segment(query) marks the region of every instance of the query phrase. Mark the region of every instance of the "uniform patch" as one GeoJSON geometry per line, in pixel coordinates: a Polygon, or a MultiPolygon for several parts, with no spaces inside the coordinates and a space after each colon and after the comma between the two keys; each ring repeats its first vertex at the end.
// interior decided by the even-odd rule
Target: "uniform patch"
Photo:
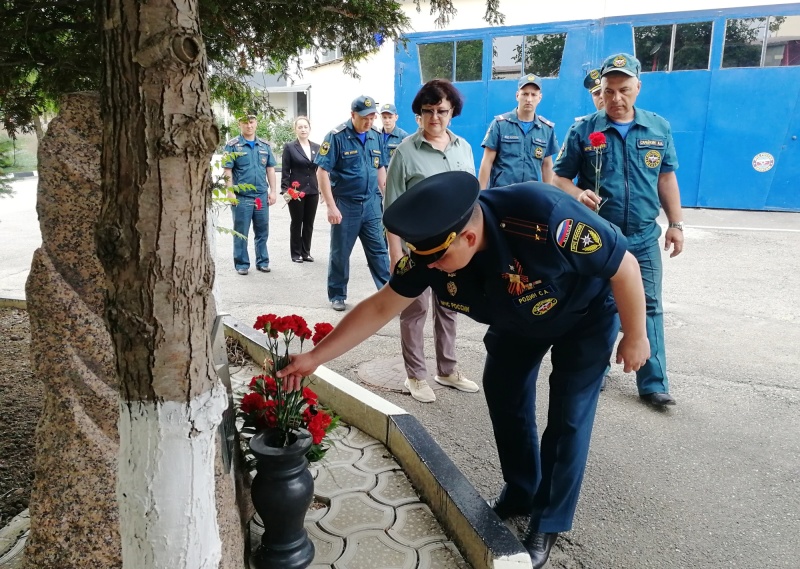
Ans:
{"type": "Polygon", "coordinates": [[[616,57],[613,62],[614,67],[618,68],[626,66],[627,62],[626,58],[621,56],[616,57]]]}
{"type": "Polygon", "coordinates": [[[564,219],[558,226],[556,232],[556,239],[559,246],[563,248],[566,244],[569,238],[570,232],[574,223],[572,219],[564,219]]]}
{"type": "Polygon", "coordinates": [[[364,101],[364,106],[368,108],[372,106],[373,103],[372,103],[371,99],[367,98],[364,101]]]}
{"type": "Polygon", "coordinates": [[[544,314],[553,308],[557,304],[558,300],[555,298],[550,298],[538,302],[534,305],[531,312],[535,316],[540,316],[544,314]]]}
{"type": "Polygon", "coordinates": [[[262,165],[266,165],[267,163],[267,158],[266,156],[262,156],[261,159],[261,163],[262,165]]]}
{"type": "Polygon", "coordinates": [[[564,153],[565,149],[566,142],[564,142],[559,150],[559,152],[556,158],[556,160],[560,160],[564,153]]]}
{"type": "Polygon", "coordinates": [[[637,139],[637,145],[639,148],[650,147],[654,147],[663,148],[665,144],[665,140],[655,139],[637,139]]]}
{"type": "Polygon", "coordinates": [[[658,167],[661,163],[661,153],[656,150],[650,150],[645,154],[644,161],[645,165],[649,168],[654,168],[658,167]]]}
{"type": "Polygon", "coordinates": [[[551,127],[555,127],[555,123],[551,121],[540,115],[539,114],[538,118],[540,122],[546,125],[551,127]]]}
{"type": "Polygon", "coordinates": [[[390,109],[390,105],[388,104],[384,104],[382,108],[385,110],[389,110],[390,109]]]}
{"type": "Polygon", "coordinates": [[[593,152],[602,151],[606,149],[608,144],[604,143],[599,146],[593,146],[589,145],[584,147],[584,152],[593,152]]]}
{"type": "Polygon", "coordinates": [[[319,154],[323,156],[327,155],[329,151],[330,147],[330,146],[329,142],[325,141],[324,141],[320,147],[320,149],[319,154]]]}
{"type": "Polygon", "coordinates": [[[542,147],[541,147],[536,146],[534,153],[534,157],[538,159],[542,159],[544,154],[544,151],[542,147]]]}
{"type": "Polygon", "coordinates": [[[598,79],[600,76],[600,74],[598,70],[597,69],[593,69],[590,73],[590,78],[594,80],[598,79]]]}
{"type": "Polygon", "coordinates": [[[446,287],[447,291],[451,296],[455,296],[457,293],[457,285],[452,281],[451,281],[447,283],[446,287]]]}
{"type": "Polygon", "coordinates": [[[407,254],[398,261],[395,267],[394,274],[400,276],[404,274],[409,270],[414,267],[414,263],[412,259],[407,254]]]}
{"type": "Polygon", "coordinates": [[[602,248],[602,241],[597,231],[590,226],[580,221],[576,226],[571,240],[570,249],[571,252],[581,254],[590,254],[595,252],[602,248]]]}

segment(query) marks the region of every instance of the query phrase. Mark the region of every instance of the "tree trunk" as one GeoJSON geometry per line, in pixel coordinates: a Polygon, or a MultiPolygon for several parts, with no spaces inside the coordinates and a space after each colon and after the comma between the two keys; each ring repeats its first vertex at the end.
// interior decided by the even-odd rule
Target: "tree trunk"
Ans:
{"type": "Polygon", "coordinates": [[[213,312],[211,289],[213,274],[207,242],[206,212],[210,196],[206,185],[211,154],[218,141],[207,92],[206,58],[199,27],[197,0],[98,0],[98,21],[102,30],[103,202],[97,234],[98,254],[109,280],[106,316],[115,348],[120,386],[120,443],[118,491],[123,568],[215,569],[220,565],[221,547],[214,500],[214,436],[227,400],[212,365],[210,331],[213,312]]]}
{"type": "Polygon", "coordinates": [[[35,132],[37,139],[37,141],[40,145],[45,133],[40,115],[34,113],[33,117],[33,121],[35,132]]]}

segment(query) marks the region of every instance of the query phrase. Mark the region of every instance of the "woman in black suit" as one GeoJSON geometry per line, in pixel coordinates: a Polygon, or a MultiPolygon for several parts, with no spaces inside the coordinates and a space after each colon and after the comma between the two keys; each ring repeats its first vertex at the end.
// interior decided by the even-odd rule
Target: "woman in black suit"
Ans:
{"type": "Polygon", "coordinates": [[[285,193],[290,187],[296,187],[297,191],[306,193],[303,198],[290,200],[288,204],[291,218],[290,231],[290,252],[292,261],[300,263],[314,261],[310,253],[314,221],[319,200],[319,191],[314,160],[319,151],[320,145],[309,140],[310,124],[308,117],[300,116],[294,120],[294,129],[297,136],[296,140],[285,145],[282,157],[281,193],[285,193]],[[292,186],[293,182],[297,182],[296,186],[292,186]]]}

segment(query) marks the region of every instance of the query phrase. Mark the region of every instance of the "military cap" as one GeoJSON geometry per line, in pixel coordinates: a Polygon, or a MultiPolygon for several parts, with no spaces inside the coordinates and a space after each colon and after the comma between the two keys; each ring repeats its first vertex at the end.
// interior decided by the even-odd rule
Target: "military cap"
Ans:
{"type": "Polygon", "coordinates": [[[370,114],[377,113],[376,103],[374,98],[362,95],[356,99],[351,104],[351,111],[356,112],[362,117],[370,114]]]}
{"type": "Polygon", "coordinates": [[[388,231],[401,237],[415,260],[425,264],[434,262],[443,256],[460,231],[465,227],[471,216],[480,192],[480,184],[473,174],[461,171],[452,171],[437,174],[429,177],[418,183],[404,193],[387,208],[383,217],[384,225],[388,231]]]}
{"type": "Polygon", "coordinates": [[[534,74],[526,74],[519,78],[518,83],[518,89],[521,89],[527,85],[532,84],[541,89],[541,79],[534,74]]]}
{"type": "Polygon", "coordinates": [[[633,55],[625,53],[620,53],[611,56],[606,59],[601,67],[601,77],[613,72],[619,72],[634,77],[638,78],[641,71],[641,66],[639,60],[633,55]]]}
{"type": "Polygon", "coordinates": [[[380,112],[381,114],[386,113],[397,114],[397,110],[395,105],[392,103],[386,103],[380,106],[380,112]]]}
{"type": "Polygon", "coordinates": [[[591,69],[587,74],[583,82],[584,86],[590,93],[594,93],[601,89],[600,80],[601,76],[600,73],[600,69],[591,69]]]}
{"type": "Polygon", "coordinates": [[[246,109],[240,113],[237,117],[238,122],[245,122],[252,118],[257,118],[257,112],[253,109],[246,109]]]}

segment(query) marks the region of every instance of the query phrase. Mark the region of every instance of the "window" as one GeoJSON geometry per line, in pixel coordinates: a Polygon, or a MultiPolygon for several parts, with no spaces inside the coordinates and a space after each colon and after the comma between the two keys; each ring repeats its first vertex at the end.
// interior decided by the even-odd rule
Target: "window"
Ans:
{"type": "Polygon", "coordinates": [[[418,49],[422,82],[425,83],[433,79],[440,78],[447,79],[451,81],[480,81],[482,77],[482,62],[483,40],[467,40],[452,42],[439,42],[419,45],[418,49]]]}
{"type": "Polygon", "coordinates": [[[710,46],[713,26],[712,22],[691,23],[634,27],[634,34],[635,54],[641,63],[643,72],[669,71],[709,69],[710,46]]]}
{"type": "Polygon", "coordinates": [[[770,16],[770,17],[736,19],[727,20],[722,64],[722,68],[746,67],[800,66],[800,16],[770,16]]]}
{"type": "Polygon", "coordinates": [[[338,47],[333,50],[321,50],[319,54],[319,64],[327,63],[342,58],[342,53],[341,48],[338,47]]]}
{"type": "Polygon", "coordinates": [[[493,39],[493,56],[492,79],[515,79],[524,74],[532,73],[542,77],[557,77],[559,73],[566,39],[566,33],[558,34],[542,34],[527,36],[516,36],[498,37],[493,39]]]}

